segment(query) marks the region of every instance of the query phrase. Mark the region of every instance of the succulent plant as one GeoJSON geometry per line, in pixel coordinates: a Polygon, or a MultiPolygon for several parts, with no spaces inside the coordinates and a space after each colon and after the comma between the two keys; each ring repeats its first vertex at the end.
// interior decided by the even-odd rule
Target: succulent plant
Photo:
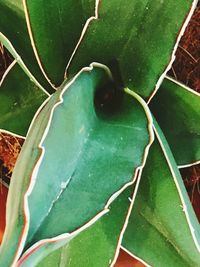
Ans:
{"type": "Polygon", "coordinates": [[[93,267],[114,266],[120,248],[139,259],[147,266],[200,266],[200,228],[179,172],[179,168],[196,164],[200,161],[200,95],[166,75],[174,60],[176,48],[198,1],[167,0],[144,1],[128,0],[49,1],[29,0],[0,0],[1,13],[0,20],[0,40],[13,56],[14,60],[5,73],[1,81],[0,96],[0,127],[3,131],[26,138],[12,175],[7,205],[6,228],[0,252],[0,266],[47,266],[93,267]]]}

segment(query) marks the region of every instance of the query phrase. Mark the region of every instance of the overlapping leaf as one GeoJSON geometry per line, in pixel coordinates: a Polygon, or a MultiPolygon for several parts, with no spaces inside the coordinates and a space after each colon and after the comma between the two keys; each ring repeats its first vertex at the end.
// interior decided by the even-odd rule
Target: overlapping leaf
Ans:
{"type": "Polygon", "coordinates": [[[150,107],[156,118],[166,137],[172,151],[179,166],[180,165],[186,165],[200,160],[200,95],[173,80],[168,78],[164,80],[159,90],[150,103],[150,107]]]}
{"type": "MultiPolygon", "coordinates": [[[[27,28],[24,12],[22,1],[8,0],[0,0],[0,8],[1,12],[0,21],[0,32],[7,37],[14,47],[19,55],[13,54],[8,43],[4,45],[11,53],[15,58],[21,57],[26,65],[30,70],[35,77],[48,91],[52,93],[55,90],[50,86],[41,72],[33,51],[32,47],[27,28]]],[[[1,34],[0,38],[0,42],[4,43],[3,37],[1,34]]]]}
{"type": "Polygon", "coordinates": [[[100,62],[109,66],[115,75],[115,78],[125,86],[135,91],[145,97],[149,97],[154,89],[156,83],[170,61],[172,51],[176,41],[177,35],[182,25],[191,6],[192,1],[172,0],[158,0],[154,1],[146,0],[142,1],[134,0],[102,0],[98,2],[98,19],[91,21],[91,22],[71,62],[67,71],[69,75],[73,75],[82,67],[89,64],[94,61],[100,62]]]}
{"type": "Polygon", "coordinates": [[[7,267],[13,260],[13,256],[17,260],[25,246],[27,248],[43,239],[50,238],[66,233],[73,234],[75,230],[80,231],[81,227],[85,225],[98,214],[98,218],[107,212],[106,207],[116,198],[123,188],[132,183],[132,177],[137,168],[141,166],[152,138],[151,127],[146,109],[140,97],[134,98],[124,94],[115,88],[108,74],[104,68],[95,68],[92,72],[92,67],[79,74],[61,90],[57,91],[43,107],[36,117],[23,148],[13,174],[9,197],[7,216],[7,227],[1,251],[1,263],[7,267]]]}
{"type": "Polygon", "coordinates": [[[41,62],[43,68],[51,82],[57,86],[63,82],[65,67],[71,56],[81,35],[84,25],[89,18],[95,15],[95,0],[67,0],[56,0],[58,1],[50,0],[46,1],[34,0],[36,1],[28,0],[24,0],[24,3],[27,9],[27,17],[29,21],[34,44],[41,62]]]}
{"type": "Polygon", "coordinates": [[[179,267],[188,266],[199,266],[200,258],[200,246],[199,242],[200,238],[200,227],[197,220],[188,197],[181,177],[169,148],[163,135],[156,125],[157,136],[159,140],[155,141],[150,150],[143,174],[127,229],[124,236],[123,245],[126,249],[152,266],[175,266],[179,267]]]}
{"type": "Polygon", "coordinates": [[[47,98],[47,94],[35,85],[23,71],[17,63],[12,63],[10,69],[2,81],[0,85],[0,115],[1,113],[0,122],[0,128],[6,130],[10,131],[19,135],[25,136],[36,111],[46,98],[47,98]]]}
{"type": "Polygon", "coordinates": [[[52,250],[57,244],[53,243],[49,243],[35,251],[28,257],[24,258],[25,259],[20,266],[23,267],[36,266],[40,267],[63,266],[75,267],[79,266],[84,267],[92,266],[99,267],[105,267],[109,266],[113,260],[119,240],[121,231],[127,215],[128,209],[130,205],[130,201],[129,199],[132,195],[132,187],[131,187],[121,194],[113,203],[109,209],[109,212],[93,225],[89,228],[84,231],[77,236],[66,245],[50,254],[45,258],[37,265],[38,260],[46,255],[45,254],[52,250]]]}

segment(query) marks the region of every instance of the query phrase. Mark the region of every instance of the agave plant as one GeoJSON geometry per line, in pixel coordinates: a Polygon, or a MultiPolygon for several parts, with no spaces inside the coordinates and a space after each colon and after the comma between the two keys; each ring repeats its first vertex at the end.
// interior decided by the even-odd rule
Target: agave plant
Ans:
{"type": "Polygon", "coordinates": [[[6,228],[0,252],[0,266],[47,266],[94,267],[113,266],[121,248],[148,266],[200,266],[200,232],[199,225],[191,205],[178,168],[198,164],[200,157],[200,108],[199,95],[166,75],[174,60],[176,48],[198,1],[168,0],[143,1],[129,0],[90,0],[86,1],[76,0],[41,1],[37,0],[0,0],[1,13],[0,20],[0,40],[15,58],[1,80],[0,99],[0,128],[4,131],[23,137],[25,141],[12,175],[7,205],[6,228]]]}

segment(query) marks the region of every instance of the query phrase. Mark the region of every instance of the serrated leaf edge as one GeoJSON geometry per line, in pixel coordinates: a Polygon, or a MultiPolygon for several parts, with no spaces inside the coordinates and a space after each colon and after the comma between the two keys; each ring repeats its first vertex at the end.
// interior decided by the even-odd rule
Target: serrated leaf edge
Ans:
{"type": "MultiPolygon", "coordinates": [[[[32,191],[34,187],[35,181],[36,183],[36,177],[40,166],[44,157],[45,152],[45,148],[42,145],[48,133],[53,115],[54,111],[58,105],[62,104],[63,101],[62,96],[65,92],[70,86],[78,77],[82,72],[86,71],[90,71],[92,70],[94,66],[105,68],[111,78],[111,74],[109,69],[105,66],[97,63],[93,63],[88,67],[82,69],[64,88],[62,92],[59,97],[59,101],[52,107],[48,122],[43,135],[38,146],[41,152],[35,165],[31,175],[29,185],[27,191],[25,192],[24,199],[24,215],[25,221],[21,236],[19,242],[17,250],[12,263],[11,266],[12,267],[16,266],[17,261],[22,253],[24,244],[27,236],[30,222],[30,214],[28,204],[28,198],[32,191]]],[[[35,115],[31,123],[27,134],[28,134],[37,117],[43,108],[49,100],[51,96],[49,96],[43,103],[38,110],[35,115]]]]}
{"type": "MultiPolygon", "coordinates": [[[[11,265],[12,267],[16,266],[20,266],[23,261],[32,253],[38,248],[47,243],[52,242],[57,242],[75,235],[87,228],[101,217],[106,213],[109,212],[109,205],[128,187],[132,185],[135,181],[137,172],[144,167],[145,163],[150,147],[154,140],[153,123],[152,117],[148,107],[143,99],[132,91],[132,96],[134,96],[142,106],[147,116],[148,122],[148,128],[150,137],[149,138],[149,142],[145,148],[143,158],[142,165],[136,168],[134,177],[132,181],[125,184],[121,189],[116,192],[110,197],[103,210],[101,211],[88,222],[82,226],[78,229],[71,233],[67,233],[57,236],[53,238],[41,240],[36,243],[24,253],[18,263],[17,262],[20,257],[23,250],[26,239],[28,232],[30,221],[30,213],[28,205],[28,198],[32,191],[35,183],[37,174],[43,158],[45,153],[45,149],[42,145],[48,133],[55,108],[63,102],[62,96],[65,92],[81,73],[85,71],[92,71],[93,67],[98,67],[102,68],[107,72],[109,77],[112,79],[112,75],[110,71],[107,66],[101,64],[94,61],[90,66],[82,69],[64,88],[60,96],[60,101],[55,104],[51,110],[51,112],[48,123],[45,130],[38,147],[42,151],[35,166],[30,179],[30,183],[28,188],[24,196],[24,210],[25,222],[20,239],[16,253],[13,261],[11,265]]],[[[40,109],[37,111],[29,129],[30,129],[33,124],[35,119],[38,115],[43,107],[43,104],[40,109]]],[[[44,101],[44,105],[49,99],[49,98],[44,101]]]]}
{"type": "MultiPolygon", "coordinates": [[[[110,260],[110,267],[113,267],[117,259],[122,241],[124,233],[128,224],[128,220],[130,216],[134,203],[139,185],[143,168],[144,168],[148,155],[150,147],[152,144],[154,140],[153,122],[151,114],[149,109],[147,105],[143,99],[140,96],[133,92],[128,89],[128,94],[129,94],[138,100],[144,109],[148,120],[148,127],[150,135],[150,137],[148,145],[146,146],[145,151],[143,157],[142,165],[136,168],[132,181],[126,184],[118,191],[113,194],[108,201],[103,211],[99,213],[94,217],[87,223],[75,231],[70,234],[68,233],[60,235],[50,239],[45,239],[40,241],[35,244],[28,250],[24,253],[19,261],[17,266],[20,267],[24,260],[32,254],[35,250],[39,248],[43,245],[47,243],[58,242],[69,237],[70,235],[74,236],[79,233],[86,229],[94,223],[109,211],[109,207],[116,197],[120,195],[126,188],[132,185],[136,182],[136,186],[133,193],[132,197],[130,201],[130,204],[125,221],[119,236],[118,242],[114,256],[112,260],[110,260]]],[[[127,88],[125,90],[127,93],[127,88]]]]}
{"type": "Polygon", "coordinates": [[[124,92],[132,96],[133,98],[137,99],[143,108],[146,114],[148,121],[148,127],[150,135],[150,139],[148,145],[146,146],[143,158],[142,165],[137,168],[134,177],[134,181],[136,181],[136,185],[133,192],[132,196],[130,200],[130,205],[125,219],[124,224],[120,233],[118,242],[114,256],[114,257],[110,265],[110,267],[114,267],[118,257],[124,234],[128,225],[129,220],[135,201],[141,178],[143,169],[145,166],[149,152],[149,150],[154,141],[154,132],[152,127],[153,123],[153,120],[148,106],[144,100],[138,94],[131,90],[125,87],[124,92]]]}
{"type": "Polygon", "coordinates": [[[115,264],[119,255],[120,250],[123,238],[123,236],[125,232],[128,225],[129,218],[131,214],[135,201],[136,196],[139,186],[141,178],[142,171],[142,167],[136,174],[135,177],[136,183],[135,188],[133,192],[132,197],[129,199],[130,203],[130,204],[124,224],[120,233],[118,242],[114,256],[113,260],[111,262],[110,267],[114,267],[115,264]]]}
{"type": "Polygon", "coordinates": [[[81,43],[84,37],[91,22],[98,19],[99,17],[98,11],[99,11],[100,0],[95,0],[95,15],[90,17],[86,22],[84,26],[79,39],[76,46],[75,47],[74,51],[73,51],[71,56],[67,64],[64,75],[64,78],[67,79],[67,73],[71,63],[81,43]]]}
{"type": "MultiPolygon", "coordinates": [[[[23,0],[24,11],[27,25],[29,35],[31,42],[32,47],[37,61],[42,73],[50,85],[56,90],[59,86],[57,87],[54,85],[48,76],[42,64],[34,39],[32,30],[31,25],[28,9],[27,2],[27,0],[23,0]]],[[[95,7],[95,15],[88,18],[85,24],[81,33],[81,35],[70,58],[66,68],[67,69],[69,64],[70,64],[72,59],[78,48],[80,44],[91,21],[98,18],[98,7],[100,0],[96,0],[95,7]]],[[[64,74],[64,80],[67,79],[67,72],[65,69],[64,74]]]]}

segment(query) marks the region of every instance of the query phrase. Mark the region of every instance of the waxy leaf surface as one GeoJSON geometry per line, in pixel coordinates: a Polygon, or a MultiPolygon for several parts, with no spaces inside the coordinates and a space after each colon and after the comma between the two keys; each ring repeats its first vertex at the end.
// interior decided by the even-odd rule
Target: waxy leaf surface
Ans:
{"type": "Polygon", "coordinates": [[[1,251],[1,261],[6,265],[12,261],[17,248],[16,261],[24,248],[28,248],[42,239],[51,238],[66,233],[72,234],[86,224],[98,214],[98,218],[107,212],[106,207],[120,194],[122,190],[133,182],[133,175],[137,168],[141,167],[153,137],[149,115],[142,101],[125,94],[114,86],[107,69],[98,67],[89,67],[80,73],[62,89],[58,90],[48,101],[37,115],[25,142],[14,172],[9,193],[7,219],[8,223],[1,251]]]}
{"type": "Polygon", "coordinates": [[[178,165],[185,165],[200,161],[200,95],[173,80],[169,78],[164,80],[160,88],[152,100],[150,104],[150,108],[154,114],[161,128],[164,133],[167,140],[173,153],[178,165]]]}
{"type": "Polygon", "coordinates": [[[199,250],[200,246],[199,242],[200,238],[200,227],[193,210],[177,166],[164,137],[158,126],[156,126],[157,136],[160,140],[156,139],[150,149],[146,164],[144,169],[133,209],[130,217],[128,226],[123,239],[123,245],[127,250],[143,260],[151,266],[165,267],[170,266],[182,267],[199,266],[200,258],[199,250]]]}
{"type": "Polygon", "coordinates": [[[91,21],[68,68],[67,72],[69,76],[73,75],[83,67],[95,61],[109,66],[114,74],[116,79],[126,87],[128,87],[144,97],[149,97],[154,89],[157,82],[160,76],[165,70],[171,59],[171,55],[179,32],[184,21],[191,7],[192,1],[172,0],[145,0],[141,1],[135,0],[102,0],[98,1],[98,19],[91,21]]]}
{"type": "Polygon", "coordinates": [[[25,136],[35,113],[39,107],[47,97],[46,93],[44,92],[33,83],[17,63],[15,63],[2,81],[0,88],[0,112],[1,116],[0,119],[0,128],[5,130],[10,131],[19,135],[25,136]]]}

